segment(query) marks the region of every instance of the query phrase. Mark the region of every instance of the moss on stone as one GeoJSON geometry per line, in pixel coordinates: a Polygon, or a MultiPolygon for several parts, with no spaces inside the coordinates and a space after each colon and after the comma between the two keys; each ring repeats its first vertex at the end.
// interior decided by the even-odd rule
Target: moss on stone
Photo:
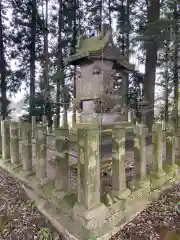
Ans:
{"type": "Polygon", "coordinates": [[[81,39],[83,38],[81,38],[79,43],[79,47],[76,47],[76,53],[73,55],[69,56],[69,57],[64,59],[65,64],[67,64],[73,61],[86,57],[88,57],[90,53],[97,52],[95,51],[101,50],[103,49],[109,40],[110,36],[110,32],[108,32],[104,37],[98,36],[94,36],[90,38],[81,39]]]}
{"type": "Polygon", "coordinates": [[[52,192],[54,188],[54,183],[50,181],[48,181],[47,184],[43,185],[42,188],[44,192],[46,195],[47,196],[51,196],[52,194],[52,192]]]}
{"type": "Polygon", "coordinates": [[[75,193],[74,195],[73,193],[69,195],[67,195],[62,199],[71,207],[73,207],[77,201],[77,197],[75,193]]]}

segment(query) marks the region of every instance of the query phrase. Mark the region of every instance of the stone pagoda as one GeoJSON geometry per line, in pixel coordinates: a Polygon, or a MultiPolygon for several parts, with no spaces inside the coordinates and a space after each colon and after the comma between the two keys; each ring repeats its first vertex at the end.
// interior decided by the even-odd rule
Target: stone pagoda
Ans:
{"type": "Polygon", "coordinates": [[[67,64],[77,66],[76,79],[76,98],[74,102],[74,105],[79,112],[81,112],[81,120],[85,122],[101,116],[102,123],[109,124],[114,122],[127,120],[123,110],[125,106],[125,99],[123,96],[126,92],[125,87],[126,85],[124,75],[126,71],[133,71],[134,67],[127,61],[125,57],[121,56],[120,50],[114,44],[112,36],[112,30],[110,26],[106,24],[103,24],[101,32],[98,36],[92,36],[88,38],[81,37],[76,47],[76,53],[63,60],[67,64]],[[116,88],[117,82],[120,87],[116,88]]]}

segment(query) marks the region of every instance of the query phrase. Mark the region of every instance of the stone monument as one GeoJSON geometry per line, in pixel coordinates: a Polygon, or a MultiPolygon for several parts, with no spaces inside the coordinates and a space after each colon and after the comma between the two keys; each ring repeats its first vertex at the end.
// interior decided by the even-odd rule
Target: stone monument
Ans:
{"type": "Polygon", "coordinates": [[[77,72],[76,73],[76,99],[74,99],[74,106],[77,111],[81,112],[81,121],[84,122],[93,121],[93,119],[101,118],[102,124],[110,124],[114,122],[127,120],[124,112],[125,104],[124,96],[125,90],[124,75],[125,71],[133,71],[134,66],[128,63],[125,57],[121,56],[120,50],[115,45],[113,41],[111,27],[107,24],[103,24],[102,29],[99,35],[87,38],[81,37],[78,42],[75,54],[70,56],[64,60],[65,64],[76,65],[77,72]],[[115,86],[117,82],[120,84],[118,92],[115,86]]]}

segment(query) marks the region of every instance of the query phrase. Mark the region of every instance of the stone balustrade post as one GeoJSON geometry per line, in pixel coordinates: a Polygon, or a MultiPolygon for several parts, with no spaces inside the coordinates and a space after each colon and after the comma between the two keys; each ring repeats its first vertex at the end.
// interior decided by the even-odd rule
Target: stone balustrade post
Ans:
{"type": "Polygon", "coordinates": [[[68,174],[69,164],[68,159],[69,161],[68,148],[68,144],[67,140],[64,139],[67,137],[68,137],[68,129],[61,127],[63,128],[58,128],[55,133],[56,135],[56,165],[55,172],[56,170],[55,180],[55,189],[58,195],[60,194],[62,196],[68,192],[68,174]]]}
{"type": "Polygon", "coordinates": [[[118,126],[114,126],[112,130],[112,192],[113,196],[117,198],[122,199],[126,198],[130,193],[130,191],[126,186],[125,164],[125,129],[123,126],[117,125],[118,126]]]}
{"type": "Polygon", "coordinates": [[[136,187],[143,187],[149,185],[149,181],[147,179],[147,160],[145,155],[146,149],[146,134],[148,131],[144,124],[137,124],[134,129],[134,155],[135,167],[136,187]]]}
{"type": "Polygon", "coordinates": [[[22,145],[23,149],[22,154],[23,152],[22,160],[22,164],[23,170],[27,173],[31,173],[32,169],[32,137],[31,139],[32,133],[32,125],[27,122],[23,124],[22,129],[22,145]]]}
{"type": "Polygon", "coordinates": [[[177,133],[178,147],[178,151],[177,149],[178,152],[178,156],[177,163],[179,166],[180,162],[180,118],[178,118],[178,128],[177,133]]]}
{"type": "Polygon", "coordinates": [[[1,122],[1,126],[2,142],[2,158],[4,162],[10,162],[10,129],[9,120],[4,120],[1,122]]]}
{"type": "Polygon", "coordinates": [[[77,130],[78,153],[78,182],[77,180],[78,186],[78,204],[82,206],[86,209],[92,209],[96,207],[100,204],[100,154],[99,150],[100,138],[100,129],[98,123],[94,123],[90,124],[76,124],[77,130]]]}
{"type": "Polygon", "coordinates": [[[128,112],[128,122],[132,122],[132,111],[130,109],[128,112]]]}
{"type": "Polygon", "coordinates": [[[166,162],[164,168],[167,174],[171,176],[169,177],[176,175],[177,173],[178,166],[176,164],[176,138],[175,129],[170,128],[172,129],[166,129],[166,162]]]}
{"type": "Polygon", "coordinates": [[[72,128],[76,123],[76,109],[73,105],[72,114],[72,128]]]}
{"type": "Polygon", "coordinates": [[[0,155],[2,155],[2,136],[1,127],[2,117],[0,115],[0,155]]]}
{"type": "Polygon", "coordinates": [[[32,138],[35,138],[36,136],[36,116],[32,116],[31,119],[32,133],[32,138]]]}
{"type": "Polygon", "coordinates": [[[47,130],[46,126],[37,126],[37,130],[36,145],[36,175],[37,179],[41,182],[46,179],[47,175],[47,151],[46,147],[47,143],[46,134],[47,134],[47,130]]]}
{"type": "Polygon", "coordinates": [[[51,128],[48,124],[48,119],[46,115],[43,115],[42,118],[42,125],[46,126],[46,133],[49,134],[51,133],[51,128]]]}
{"type": "Polygon", "coordinates": [[[175,132],[171,129],[167,129],[166,132],[166,162],[171,165],[174,165],[175,163],[176,154],[175,143],[176,139],[175,132]]]}
{"type": "Polygon", "coordinates": [[[163,169],[163,161],[162,157],[163,143],[163,139],[162,128],[161,123],[154,123],[152,129],[152,151],[153,155],[152,160],[153,160],[152,165],[152,172],[155,177],[162,180],[160,183],[163,184],[165,180],[164,177],[165,177],[165,173],[163,169]]]}
{"type": "MultiPolygon", "coordinates": [[[[53,133],[55,133],[57,126],[57,117],[54,113],[52,121],[52,129],[53,133]]],[[[58,125],[58,127],[59,127],[59,126],[58,125]]]]}
{"type": "Polygon", "coordinates": [[[43,125],[46,125],[47,127],[47,116],[45,115],[42,116],[42,121],[43,125]]]}
{"type": "Polygon", "coordinates": [[[77,114],[77,118],[76,121],[78,124],[82,123],[82,114],[78,112],[77,114]]]}
{"type": "Polygon", "coordinates": [[[19,128],[18,126],[19,130],[19,137],[21,140],[22,134],[22,128],[23,122],[24,122],[22,118],[19,118],[19,128]]]}
{"type": "Polygon", "coordinates": [[[158,173],[162,173],[163,169],[163,162],[162,158],[163,142],[162,127],[160,123],[155,123],[153,124],[152,133],[152,140],[153,156],[153,170],[158,173]]]}
{"type": "Polygon", "coordinates": [[[128,113],[128,122],[132,122],[131,123],[135,124],[135,114],[134,110],[129,110],[128,113]]]}
{"type": "Polygon", "coordinates": [[[52,130],[53,132],[52,127],[53,126],[47,126],[47,132],[48,134],[52,134],[52,130]]]}
{"type": "Polygon", "coordinates": [[[10,154],[11,162],[14,166],[15,165],[19,166],[20,164],[19,147],[19,122],[15,122],[13,121],[11,122],[10,123],[10,154]]]}

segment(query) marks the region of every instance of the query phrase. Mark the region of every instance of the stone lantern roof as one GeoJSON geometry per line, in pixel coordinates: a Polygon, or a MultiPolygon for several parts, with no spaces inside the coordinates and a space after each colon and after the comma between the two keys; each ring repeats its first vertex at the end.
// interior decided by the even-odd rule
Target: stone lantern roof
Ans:
{"type": "Polygon", "coordinates": [[[130,64],[126,59],[126,57],[122,56],[121,57],[120,49],[115,46],[112,37],[112,29],[108,24],[104,24],[102,27],[101,33],[97,36],[93,36],[88,38],[80,37],[80,38],[76,47],[76,53],[64,59],[65,64],[78,65],[84,64],[83,63],[83,62],[91,60],[100,59],[109,60],[114,62],[114,67],[115,69],[132,71],[134,70],[134,65],[130,64]]]}

